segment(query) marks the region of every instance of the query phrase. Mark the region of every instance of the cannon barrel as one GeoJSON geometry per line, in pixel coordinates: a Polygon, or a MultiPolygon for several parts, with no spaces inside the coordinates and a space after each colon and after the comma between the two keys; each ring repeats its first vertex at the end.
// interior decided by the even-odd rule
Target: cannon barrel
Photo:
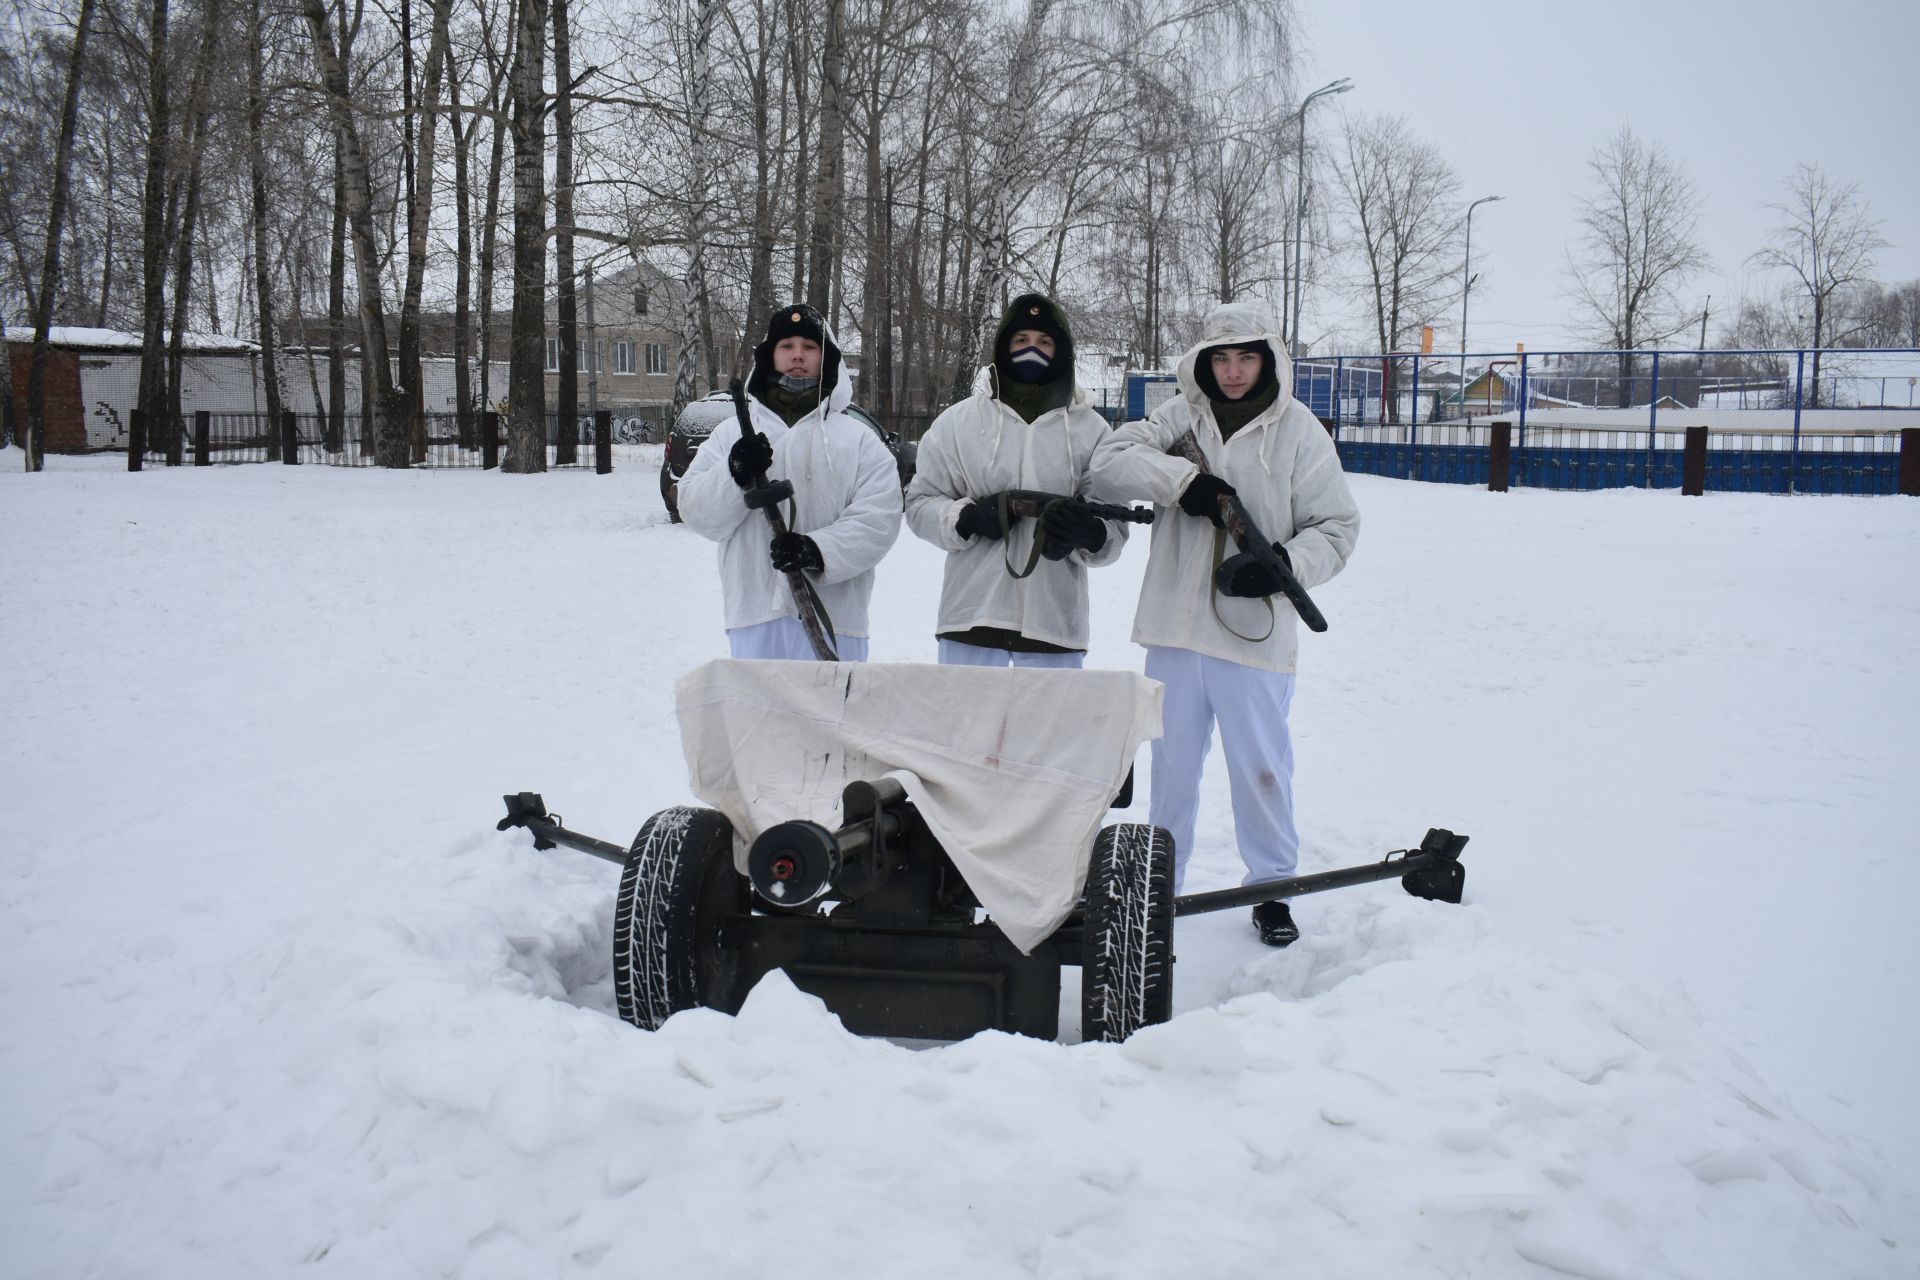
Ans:
{"type": "Polygon", "coordinates": [[[831,893],[849,901],[867,895],[884,884],[892,867],[887,856],[887,844],[899,835],[904,823],[899,811],[906,801],[905,789],[896,779],[882,779],[874,782],[854,781],[843,790],[843,826],[833,831],[807,820],[784,821],[766,829],[754,841],[748,852],[748,876],[758,896],[779,907],[801,907],[831,893]]]}

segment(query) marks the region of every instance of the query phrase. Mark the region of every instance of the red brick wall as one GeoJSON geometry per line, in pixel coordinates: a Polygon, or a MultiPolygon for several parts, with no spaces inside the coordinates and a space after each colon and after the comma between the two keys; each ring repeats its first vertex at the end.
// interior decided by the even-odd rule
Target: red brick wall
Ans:
{"type": "MultiPolygon", "coordinates": [[[[83,452],[87,446],[84,412],[79,375],[79,358],[76,352],[54,349],[49,352],[46,370],[45,399],[47,419],[47,451],[57,453],[83,452]]],[[[30,343],[9,342],[7,346],[11,367],[14,419],[18,431],[24,434],[28,428],[27,392],[31,368],[32,347],[30,343]]]]}

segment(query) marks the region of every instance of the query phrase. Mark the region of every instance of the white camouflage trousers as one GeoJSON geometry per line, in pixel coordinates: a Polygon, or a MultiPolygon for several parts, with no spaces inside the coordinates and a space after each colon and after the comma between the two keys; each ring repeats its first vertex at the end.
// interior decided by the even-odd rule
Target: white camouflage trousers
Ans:
{"type": "Polygon", "coordinates": [[[1202,770],[1211,746],[1214,723],[1218,723],[1228,771],[1236,840],[1246,871],[1243,884],[1292,876],[1296,870],[1299,842],[1294,819],[1292,789],[1293,755],[1287,718],[1296,681],[1292,674],[1264,671],[1179,648],[1148,646],[1144,674],[1164,684],[1163,735],[1153,742],[1149,822],[1166,829],[1175,840],[1175,889],[1179,893],[1193,848],[1202,770]]]}

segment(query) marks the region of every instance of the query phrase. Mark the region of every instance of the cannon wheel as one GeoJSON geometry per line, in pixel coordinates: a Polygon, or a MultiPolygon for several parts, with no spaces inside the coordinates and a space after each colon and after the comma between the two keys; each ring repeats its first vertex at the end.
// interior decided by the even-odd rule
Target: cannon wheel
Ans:
{"type": "Polygon", "coordinates": [[[1139,1028],[1168,1021],[1172,1003],[1173,840],[1164,829],[1142,824],[1119,824],[1102,829],[1096,840],[1087,877],[1082,948],[1082,1040],[1122,1041],[1139,1028]]]}
{"type": "Polygon", "coordinates": [[[701,1005],[733,1012],[740,1000],[740,952],[720,946],[721,925],[727,916],[746,912],[747,883],[732,866],[732,825],[718,811],[678,806],[655,814],[637,834],[628,854],[615,903],[613,961],[617,1010],[623,1020],[645,1029],[657,1029],[671,1014],[701,1005]]]}

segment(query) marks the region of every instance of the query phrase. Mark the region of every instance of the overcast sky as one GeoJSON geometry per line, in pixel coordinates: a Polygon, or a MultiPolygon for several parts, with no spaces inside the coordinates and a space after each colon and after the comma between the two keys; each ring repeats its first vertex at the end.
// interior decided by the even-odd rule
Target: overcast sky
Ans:
{"type": "MultiPolygon", "coordinates": [[[[1474,287],[1467,323],[1474,351],[1565,349],[1584,333],[1565,291],[1565,249],[1577,232],[1575,199],[1591,185],[1585,162],[1623,123],[1663,147],[1692,177],[1701,200],[1699,235],[1714,267],[1685,287],[1699,306],[1712,296],[1710,334],[1741,297],[1771,295],[1775,280],[1747,263],[1779,216],[1762,206],[1785,198],[1783,181],[1800,161],[1818,162],[1838,182],[1858,182],[1891,245],[1879,255],[1876,276],[1887,283],[1920,277],[1920,0],[1742,0],[1619,0],[1603,5],[1487,3],[1483,0],[1375,5],[1336,0],[1299,0],[1306,53],[1303,92],[1346,75],[1354,90],[1316,103],[1308,115],[1311,135],[1337,130],[1341,112],[1404,114],[1418,135],[1438,145],[1463,178],[1462,200],[1501,194],[1504,202],[1480,206],[1473,218],[1474,287]]],[[[1342,302],[1328,296],[1304,307],[1309,333],[1342,302]]],[[[1458,309],[1436,349],[1457,350],[1458,309]]]]}

